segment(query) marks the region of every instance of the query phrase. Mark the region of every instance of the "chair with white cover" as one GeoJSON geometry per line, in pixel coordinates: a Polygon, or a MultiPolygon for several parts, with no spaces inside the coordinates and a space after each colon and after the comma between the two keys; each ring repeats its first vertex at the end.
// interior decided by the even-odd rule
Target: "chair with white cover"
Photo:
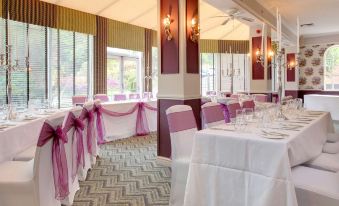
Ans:
{"type": "Polygon", "coordinates": [[[239,100],[239,96],[241,95],[238,94],[231,94],[230,97],[238,101],[239,100]]]}
{"type": "Polygon", "coordinates": [[[127,99],[125,94],[116,94],[114,95],[113,96],[113,100],[116,101],[125,101],[127,99]]]}
{"type": "Polygon", "coordinates": [[[109,97],[105,94],[95,94],[94,96],[94,100],[100,100],[102,102],[108,102],[109,101],[109,97]]]}
{"type": "Polygon", "coordinates": [[[265,94],[253,94],[254,100],[258,102],[267,102],[268,100],[268,96],[265,94]]]}
{"type": "Polygon", "coordinates": [[[325,170],[333,172],[339,172],[339,134],[333,133],[329,133],[327,137],[327,142],[324,144],[322,153],[319,156],[305,164],[306,166],[311,167],[317,169],[325,170]]]}
{"type": "Polygon", "coordinates": [[[253,100],[246,100],[242,102],[242,108],[250,108],[254,109],[255,108],[255,104],[253,100]]]}
{"type": "Polygon", "coordinates": [[[79,106],[77,105],[81,106],[84,105],[87,100],[87,96],[83,95],[76,95],[78,96],[73,96],[72,99],[72,104],[75,106],[79,106]]]}
{"type": "Polygon", "coordinates": [[[202,116],[203,128],[208,128],[212,127],[216,125],[224,124],[225,122],[225,120],[221,104],[212,102],[208,102],[201,106],[202,112],[202,116]]]}
{"type": "Polygon", "coordinates": [[[238,101],[228,101],[226,105],[229,112],[229,117],[231,118],[235,118],[236,116],[236,110],[242,109],[241,108],[241,107],[238,101]]]}
{"type": "Polygon", "coordinates": [[[67,170],[60,169],[67,164],[64,151],[64,147],[67,141],[66,137],[62,131],[62,123],[65,117],[54,117],[45,121],[40,132],[38,144],[34,159],[29,161],[9,161],[0,164],[0,200],[1,206],[16,206],[20,205],[31,206],[60,206],[61,204],[60,199],[65,198],[68,194],[67,178],[61,178],[63,177],[67,177],[67,170]],[[62,170],[54,169],[53,170],[53,166],[62,170]],[[57,163],[62,165],[57,166],[57,163]]]}
{"type": "Polygon", "coordinates": [[[292,168],[292,177],[296,192],[298,204],[300,206],[339,206],[339,174],[307,167],[301,166],[296,167],[292,168]]]}
{"type": "Polygon", "coordinates": [[[187,178],[193,143],[193,139],[195,134],[197,130],[196,121],[191,107],[186,105],[176,105],[171,107],[166,110],[167,117],[171,140],[171,157],[172,161],[171,188],[170,201],[169,205],[174,206],[182,206],[184,201],[184,197],[187,178]]]}

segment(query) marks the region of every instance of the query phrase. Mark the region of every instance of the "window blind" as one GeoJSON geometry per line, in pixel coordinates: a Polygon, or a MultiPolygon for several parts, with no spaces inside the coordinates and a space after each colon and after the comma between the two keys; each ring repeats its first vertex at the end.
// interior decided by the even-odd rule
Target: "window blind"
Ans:
{"type": "Polygon", "coordinates": [[[61,30],[59,30],[59,50],[60,54],[59,55],[60,77],[60,107],[68,107],[72,105],[72,97],[74,93],[74,70],[73,72],[74,64],[74,33],[69,31],[61,30]]]}
{"type": "Polygon", "coordinates": [[[88,83],[89,63],[89,51],[88,53],[89,45],[89,39],[88,35],[79,33],[75,33],[75,43],[74,41],[75,47],[74,45],[75,51],[75,64],[74,71],[75,77],[74,75],[75,81],[75,95],[86,95],[88,92],[88,83]]]}
{"type": "MultiPolygon", "coordinates": [[[[27,38],[26,33],[27,35],[27,24],[19,22],[8,20],[8,28],[9,32],[8,37],[9,44],[12,45],[12,64],[15,64],[15,60],[18,60],[20,69],[26,68],[25,61],[25,56],[27,56],[27,41],[26,43],[27,38]]],[[[26,71],[16,71],[12,73],[12,102],[22,105],[23,104],[27,104],[28,98],[28,76],[26,71]]]]}
{"type": "Polygon", "coordinates": [[[28,27],[29,51],[29,99],[37,99],[42,100],[46,99],[46,65],[46,31],[45,27],[30,24],[28,27]]]}
{"type": "Polygon", "coordinates": [[[59,30],[50,28],[47,30],[48,34],[48,48],[47,52],[48,68],[48,91],[49,99],[53,102],[54,106],[60,106],[59,103],[59,65],[58,58],[59,54],[58,43],[58,31],[59,30]]]}
{"type": "MultiPolygon", "coordinates": [[[[6,102],[6,74],[5,72],[1,72],[0,77],[0,104],[5,104],[6,102]]],[[[3,54],[5,53],[5,37],[6,33],[5,32],[5,28],[6,24],[5,19],[0,18],[0,53],[3,54]]]]}

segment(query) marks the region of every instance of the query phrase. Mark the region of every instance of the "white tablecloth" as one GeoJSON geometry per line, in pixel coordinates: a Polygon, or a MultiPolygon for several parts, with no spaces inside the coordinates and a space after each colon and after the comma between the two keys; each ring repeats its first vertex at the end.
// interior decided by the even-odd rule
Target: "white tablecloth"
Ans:
{"type": "Polygon", "coordinates": [[[313,110],[323,111],[327,111],[330,112],[333,120],[339,120],[339,96],[331,95],[321,95],[311,94],[309,95],[304,95],[304,102],[305,108],[313,110]]]}
{"type": "MultiPolygon", "coordinates": [[[[106,133],[105,140],[108,141],[124,138],[132,136],[136,134],[136,128],[137,110],[133,114],[125,116],[117,117],[113,117],[103,113],[103,117],[106,133]]],[[[126,102],[104,103],[102,104],[105,109],[116,112],[126,112],[136,105],[137,102],[132,102],[128,101],[130,102],[126,102]]],[[[157,112],[155,111],[149,110],[145,108],[148,124],[150,131],[157,131],[157,112]]],[[[155,99],[151,101],[145,102],[153,107],[157,108],[157,103],[155,99]]]]}
{"type": "Polygon", "coordinates": [[[15,123],[16,125],[8,128],[0,132],[0,162],[8,161],[12,160],[15,156],[17,154],[32,146],[37,144],[39,133],[44,121],[47,117],[56,116],[56,117],[61,116],[67,114],[64,110],[48,116],[43,116],[39,118],[34,120],[17,122],[15,123]]]}
{"type": "MultiPolygon", "coordinates": [[[[241,133],[237,132],[213,129],[208,129],[197,132],[193,148],[185,194],[185,206],[274,206],[296,206],[297,204],[294,187],[291,181],[291,167],[305,162],[315,157],[321,153],[322,147],[326,140],[326,134],[333,131],[333,127],[329,113],[324,113],[316,118],[300,131],[283,131],[290,136],[280,140],[273,140],[264,138],[258,133],[241,133]]],[[[219,127],[226,127],[225,124],[219,127]]]]}

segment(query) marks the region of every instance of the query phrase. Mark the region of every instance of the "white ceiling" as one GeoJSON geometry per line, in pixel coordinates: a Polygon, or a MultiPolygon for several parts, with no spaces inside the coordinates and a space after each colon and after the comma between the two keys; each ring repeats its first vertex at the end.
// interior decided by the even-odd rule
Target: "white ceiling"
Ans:
{"type": "Polygon", "coordinates": [[[301,24],[308,23],[314,23],[314,27],[305,27],[301,29],[301,35],[307,37],[318,36],[326,34],[330,34],[339,33],[339,26],[338,22],[339,16],[339,0],[255,0],[260,4],[275,15],[276,8],[278,7],[283,19],[288,27],[293,31],[296,31],[296,20],[297,16],[299,16],[301,24]]]}
{"type": "MultiPolygon", "coordinates": [[[[152,29],[157,30],[157,0],[43,0],[43,1],[74,9],[116,20],[152,29]]],[[[204,1],[200,0],[200,17],[201,39],[217,39],[240,40],[247,40],[249,37],[249,26],[236,20],[234,22],[230,21],[227,25],[223,26],[220,24],[225,20],[222,18],[211,18],[212,16],[219,15],[224,15],[226,10],[237,6],[230,0],[224,1],[229,3],[223,6],[221,10],[215,8],[204,1]]]]}

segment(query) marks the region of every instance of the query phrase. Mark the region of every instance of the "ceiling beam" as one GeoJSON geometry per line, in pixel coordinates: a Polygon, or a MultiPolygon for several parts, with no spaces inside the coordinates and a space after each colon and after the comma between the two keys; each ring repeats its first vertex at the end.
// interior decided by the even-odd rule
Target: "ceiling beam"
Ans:
{"type": "Polygon", "coordinates": [[[157,9],[157,5],[158,4],[154,5],[146,10],[142,12],[136,16],[127,21],[127,23],[131,23],[138,19],[139,18],[145,15],[151,11],[155,9],[157,9]]]}
{"type": "Polygon", "coordinates": [[[120,1],[121,0],[114,0],[107,5],[101,9],[97,12],[96,11],[96,15],[100,15],[101,14],[108,9],[120,1]]]}

